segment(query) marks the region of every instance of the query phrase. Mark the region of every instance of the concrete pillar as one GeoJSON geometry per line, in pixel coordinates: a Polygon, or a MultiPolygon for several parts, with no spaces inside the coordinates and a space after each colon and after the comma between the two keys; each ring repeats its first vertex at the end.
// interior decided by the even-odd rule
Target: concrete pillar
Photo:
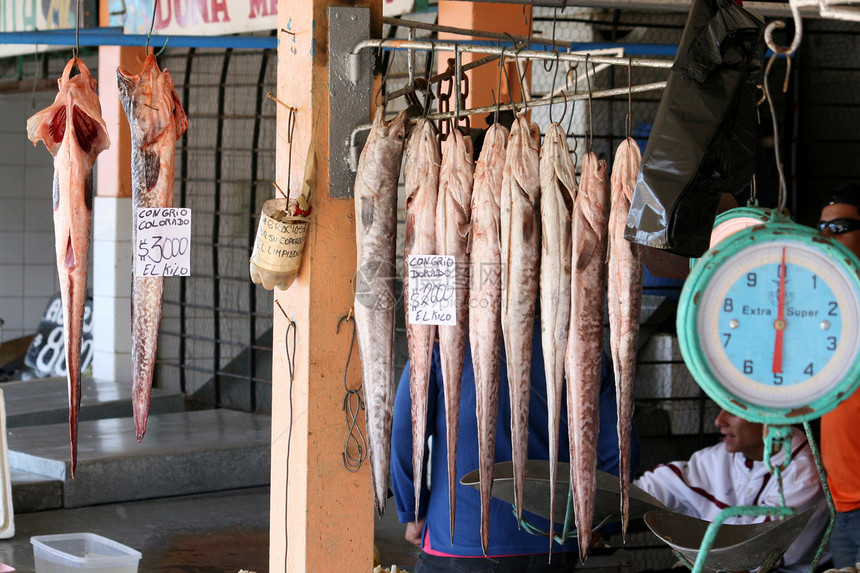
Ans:
{"type": "MultiPolygon", "coordinates": [[[[353,200],[329,198],[328,124],[330,120],[328,78],[328,8],[332,0],[279,0],[277,98],[296,110],[292,154],[287,149],[289,111],[278,103],[276,179],[281,189],[299,194],[305,170],[305,157],[312,132],[316,129],[316,197],[299,275],[288,291],[274,290],[270,552],[269,571],[366,573],[372,569],[374,521],[368,460],[356,474],[348,472],[341,459],[347,431],[342,406],[344,396],[343,373],[350,344],[350,325],[336,335],[337,322],[352,308],[355,265],[355,228],[353,200]],[[286,342],[291,345],[295,334],[294,359],[287,357],[286,342]],[[288,332],[289,322],[284,313],[295,323],[295,332],[288,332]],[[289,156],[293,162],[287,182],[289,156]]],[[[377,38],[381,31],[382,0],[371,0],[371,23],[377,38]]],[[[356,344],[348,374],[348,385],[358,386],[360,375],[356,344]]]]}
{"type": "Polygon", "coordinates": [[[141,47],[99,47],[98,86],[103,116],[110,136],[111,147],[99,156],[96,167],[97,193],[94,201],[93,256],[93,304],[94,318],[93,341],[94,346],[93,376],[98,379],[131,383],[131,344],[130,299],[132,253],[131,236],[132,214],[129,126],[117,94],[116,68],[121,64],[132,70],[142,69],[145,52],[141,47]]]}
{"type": "MultiPolygon", "coordinates": [[[[471,2],[440,0],[438,4],[439,25],[524,36],[529,36],[530,13],[531,7],[527,5],[506,3],[471,2]]],[[[499,67],[495,64],[488,64],[465,72],[469,75],[470,91],[465,105],[469,108],[488,106],[493,104],[492,92],[496,92],[499,87],[499,67]]],[[[501,99],[502,103],[521,100],[521,90],[517,80],[517,68],[514,61],[506,59],[507,75],[511,84],[509,89],[503,72],[501,84],[501,99]]],[[[454,57],[452,52],[437,54],[438,70],[443,71],[447,68],[447,59],[454,57]]],[[[471,126],[478,128],[488,127],[483,116],[471,116],[471,126]]],[[[462,63],[466,64],[484,57],[486,55],[466,53],[461,56],[462,63]]],[[[468,37],[444,33],[439,33],[440,40],[462,40],[468,37]]],[[[525,81],[529,81],[530,73],[525,81]]]]}

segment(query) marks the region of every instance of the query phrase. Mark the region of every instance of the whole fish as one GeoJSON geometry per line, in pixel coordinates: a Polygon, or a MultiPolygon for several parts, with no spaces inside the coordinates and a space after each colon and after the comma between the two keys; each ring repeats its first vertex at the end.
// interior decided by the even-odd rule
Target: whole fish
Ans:
{"type": "Polygon", "coordinates": [[[505,347],[511,407],[512,450],[517,519],[521,521],[528,449],[528,428],[532,347],[538,287],[540,244],[539,210],[540,180],[539,158],[540,134],[537,124],[529,125],[524,112],[517,116],[512,126],[507,146],[502,186],[501,209],[502,303],[502,329],[505,347]]]}
{"type": "Polygon", "coordinates": [[[357,265],[354,309],[356,330],[362,366],[362,383],[366,409],[366,419],[372,480],[377,512],[381,517],[384,513],[388,489],[392,419],[395,391],[394,368],[396,245],[397,215],[397,189],[404,145],[406,115],[403,111],[390,121],[385,121],[383,109],[378,108],[367,140],[359,159],[354,188],[356,227],[357,265]]]}
{"type": "Polygon", "coordinates": [[[62,303],[69,400],[69,423],[71,454],[71,474],[73,478],[76,466],[78,416],[81,400],[81,337],[87,288],[88,249],[92,223],[93,189],[93,166],[98,155],[109,147],[110,143],[96,90],[97,83],[82,60],[73,58],[66,65],[58,82],[59,92],[50,106],[32,116],[27,123],[28,136],[35,146],[41,140],[54,157],[53,200],[56,257],[62,303]],[[70,78],[74,65],[78,67],[80,74],[70,78]]]}
{"type": "MultiPolygon", "coordinates": [[[[435,222],[440,163],[439,139],[433,123],[426,119],[421,119],[413,130],[407,142],[405,168],[406,217],[404,255],[404,292],[410,293],[410,255],[433,255],[436,251],[435,222]]],[[[418,518],[424,461],[427,400],[436,331],[436,325],[410,324],[410,299],[406,298],[406,323],[407,341],[410,364],[410,385],[413,450],[412,458],[415,494],[415,518],[418,518]]]]}
{"type": "Polygon", "coordinates": [[[468,239],[473,179],[473,151],[471,139],[465,136],[457,129],[453,129],[443,143],[436,220],[436,254],[453,256],[455,261],[455,289],[456,325],[439,325],[438,330],[446,415],[446,431],[448,454],[449,507],[451,540],[453,545],[456,493],[456,465],[457,439],[462,370],[467,342],[469,267],[468,239]]]}
{"type": "MultiPolygon", "coordinates": [[[[172,79],[167,70],[160,70],[155,57],[151,53],[145,60],[143,70],[135,76],[121,66],[117,70],[119,96],[130,126],[132,149],[132,201],[133,213],[144,208],[168,208],[174,205],[174,162],[176,142],[187,129],[187,118],[175,91],[172,79]]],[[[161,276],[132,276],[131,305],[132,339],[132,402],[135,428],[138,442],[142,440],[146,430],[162,312],[164,280],[161,276]]],[[[132,225],[132,244],[137,245],[137,227],[132,225]]]]}
{"type": "Polygon", "coordinates": [[[500,231],[500,203],[508,130],[500,124],[492,124],[486,132],[480,156],[476,162],[471,207],[470,240],[471,244],[470,263],[469,335],[476,391],[476,414],[478,430],[479,472],[481,503],[481,541],[484,554],[488,551],[490,527],[490,505],[494,475],[495,445],[500,383],[501,357],[501,289],[502,273],[500,231]]]}
{"type": "Polygon", "coordinates": [[[588,152],[583,159],[579,189],[574,204],[572,219],[572,268],[570,326],[566,363],[567,385],[568,429],[570,438],[571,480],[573,487],[575,516],[581,559],[585,561],[590,543],[596,485],[597,440],[599,425],[599,397],[602,369],[603,314],[605,299],[605,268],[609,198],[607,186],[607,165],[592,152],[588,152]]]}
{"type": "Polygon", "coordinates": [[[611,177],[611,204],[609,220],[608,287],[608,309],[610,328],[610,346],[613,362],[616,390],[622,525],[622,534],[626,538],[629,509],[630,452],[630,437],[634,407],[633,401],[638,337],[642,296],[643,264],[640,246],[624,239],[624,234],[632,197],[641,161],[641,153],[635,140],[628,138],[620,144],[616,152],[611,177]]]}
{"type": "MultiPolygon", "coordinates": [[[[560,124],[554,123],[549,126],[541,149],[540,166],[541,198],[541,216],[540,311],[542,347],[545,368],[548,416],[550,479],[550,516],[554,515],[556,494],[555,489],[558,461],[559,428],[563,396],[565,359],[570,321],[571,263],[571,214],[576,193],[575,166],[568,147],[566,134],[560,124]]],[[[550,551],[554,541],[550,537],[550,551]]]]}

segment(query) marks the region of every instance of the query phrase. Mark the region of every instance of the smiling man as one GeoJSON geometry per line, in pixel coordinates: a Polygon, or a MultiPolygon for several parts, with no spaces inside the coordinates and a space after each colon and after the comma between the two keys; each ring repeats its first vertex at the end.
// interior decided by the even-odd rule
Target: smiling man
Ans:
{"type": "MultiPolygon", "coordinates": [[[[633,483],[664,503],[670,510],[711,522],[724,508],[743,505],[780,506],[779,483],[762,462],[764,452],[763,425],[750,422],[721,410],[714,422],[723,437],[719,444],[695,452],[688,461],[679,461],[660,465],[645,474],[633,483]]],[[[787,468],[782,472],[785,503],[801,512],[813,507],[818,508],[804,530],[775,566],[777,571],[803,573],[808,570],[816,552],[829,516],[813,457],[805,436],[800,430],[792,429],[791,460],[787,468]]],[[[727,524],[741,524],[767,521],[768,517],[741,516],[727,520],[727,524]]],[[[786,452],[780,451],[771,456],[772,465],[780,465],[784,459],[786,452]]]]}

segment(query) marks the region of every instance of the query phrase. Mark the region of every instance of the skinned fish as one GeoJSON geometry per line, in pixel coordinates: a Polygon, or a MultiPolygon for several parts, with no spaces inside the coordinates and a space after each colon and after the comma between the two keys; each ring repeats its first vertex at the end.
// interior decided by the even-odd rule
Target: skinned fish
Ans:
{"type": "Polygon", "coordinates": [[[476,390],[476,414],[478,429],[479,473],[481,504],[481,538],[483,553],[487,555],[490,530],[490,505],[494,475],[495,445],[501,370],[501,297],[502,271],[500,233],[500,204],[506,144],[509,136],[508,130],[500,124],[493,124],[486,132],[481,154],[476,162],[471,207],[470,240],[469,338],[476,390]]]}
{"type": "Polygon", "coordinates": [[[540,247],[540,226],[539,215],[540,177],[539,160],[540,134],[537,124],[529,124],[524,113],[519,113],[512,126],[507,146],[501,197],[501,251],[503,270],[502,279],[502,330],[504,339],[511,404],[512,450],[517,519],[521,522],[528,453],[528,428],[532,347],[538,286],[540,247]]]}
{"type": "MultiPolygon", "coordinates": [[[[188,121],[174,88],[173,82],[167,70],[159,70],[156,58],[151,53],[145,60],[143,70],[135,76],[121,66],[117,70],[119,96],[130,126],[132,149],[132,199],[133,213],[144,208],[173,208],[174,198],[174,164],[176,142],[187,129],[188,121]]],[[[132,276],[131,305],[132,339],[132,402],[135,428],[138,442],[142,440],[146,430],[157,350],[158,338],[162,314],[164,278],[160,276],[132,276]]],[[[132,226],[132,244],[137,245],[137,228],[132,226]]]]}
{"type": "Polygon", "coordinates": [[[572,214],[572,268],[570,326],[566,359],[568,426],[570,440],[571,482],[573,486],[575,517],[581,560],[585,560],[590,544],[596,486],[597,443],[599,424],[599,397],[602,369],[603,316],[605,299],[605,268],[609,198],[607,186],[607,165],[592,152],[588,152],[583,159],[580,183],[572,214]]]}
{"type": "Polygon", "coordinates": [[[456,498],[456,465],[457,439],[462,370],[467,342],[469,267],[468,239],[473,179],[473,151],[471,139],[465,136],[457,129],[453,129],[443,143],[442,160],[436,217],[436,254],[455,256],[455,269],[456,325],[439,325],[438,331],[446,413],[448,460],[449,507],[451,540],[453,545],[456,498]]]}
{"type": "MultiPolygon", "coordinates": [[[[565,361],[570,323],[571,263],[571,214],[576,193],[575,166],[568,147],[566,134],[560,124],[554,123],[549,126],[541,149],[540,168],[541,194],[541,218],[540,311],[542,346],[546,377],[546,393],[547,397],[550,475],[550,516],[554,515],[556,495],[555,487],[558,463],[559,428],[564,385],[565,361]]],[[[550,552],[554,543],[550,537],[550,552]]]]}
{"type": "Polygon", "coordinates": [[[615,378],[618,422],[620,490],[621,495],[622,533],[626,538],[629,509],[630,454],[630,438],[634,408],[634,388],[638,337],[642,297],[643,267],[641,246],[624,239],[624,235],[628,214],[641,161],[641,152],[635,140],[628,138],[620,144],[616,152],[611,177],[611,202],[608,237],[608,309],[610,329],[610,345],[615,378]]]}
{"type": "MultiPolygon", "coordinates": [[[[405,178],[406,210],[404,261],[404,292],[409,294],[409,255],[436,255],[435,219],[440,167],[441,161],[438,136],[432,122],[423,118],[413,129],[406,146],[405,178]]],[[[406,321],[407,341],[410,365],[410,385],[413,451],[412,456],[415,496],[415,518],[418,519],[424,461],[427,401],[436,329],[436,325],[410,324],[409,299],[406,299],[406,321]]]]}
{"type": "Polygon", "coordinates": [[[109,147],[110,143],[96,90],[97,83],[82,60],[73,58],[66,65],[58,82],[59,92],[51,105],[28,119],[27,126],[28,136],[35,146],[41,140],[54,157],[53,200],[56,257],[63,312],[64,335],[69,401],[69,422],[72,478],[76,469],[78,416],[81,400],[81,337],[87,288],[88,249],[92,223],[93,191],[93,166],[98,155],[109,147]],[[80,74],[70,78],[74,65],[79,67],[80,74]]]}
{"type": "Polygon", "coordinates": [[[402,112],[390,121],[385,121],[383,108],[378,108],[368,138],[360,156],[354,187],[356,230],[357,262],[354,309],[356,330],[362,367],[362,384],[366,407],[366,422],[371,470],[376,508],[379,515],[383,516],[388,488],[392,420],[395,391],[394,368],[396,247],[397,209],[397,189],[404,144],[406,114],[402,112]]]}

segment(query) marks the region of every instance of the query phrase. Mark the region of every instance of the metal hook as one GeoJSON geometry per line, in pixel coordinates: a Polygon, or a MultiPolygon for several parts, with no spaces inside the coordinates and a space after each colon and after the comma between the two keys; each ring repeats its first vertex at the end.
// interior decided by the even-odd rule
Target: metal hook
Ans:
{"type": "Polygon", "coordinates": [[[588,67],[590,54],[586,54],[585,59],[585,74],[587,82],[588,90],[589,120],[589,130],[588,151],[592,150],[593,146],[593,113],[592,90],[588,67]]]}
{"type": "Polygon", "coordinates": [[[494,113],[494,124],[498,122],[498,118],[500,110],[501,100],[501,80],[503,72],[501,68],[505,68],[506,73],[506,68],[504,64],[504,54],[499,59],[498,83],[497,88],[497,92],[498,99],[495,94],[493,96],[494,102],[496,105],[494,113]]]}
{"type": "Polygon", "coordinates": [[[145,52],[149,53],[148,52],[149,44],[153,29],[157,11],[158,0],[153,1],[153,8],[149,32],[148,32],[145,44],[145,52]]]}
{"type": "MultiPolygon", "coordinates": [[[[557,20],[558,12],[558,7],[553,7],[553,15],[551,33],[551,45],[555,47],[556,29],[557,20]]],[[[544,60],[543,65],[545,72],[549,72],[552,66],[551,60],[544,60]]],[[[554,48],[553,51],[557,51],[554,48]]]]}
{"type": "Polygon", "coordinates": [[[377,107],[382,107],[384,108],[387,102],[387,97],[382,93],[386,83],[388,74],[393,66],[393,62],[397,51],[392,51],[391,56],[385,69],[378,89],[374,97],[374,105],[377,107]],[[381,101],[380,96],[382,96],[381,101]]]}
{"type": "MultiPolygon", "coordinates": [[[[550,99],[555,99],[555,81],[558,76],[559,60],[558,50],[553,50],[555,53],[555,71],[552,75],[552,86],[549,91],[549,95],[550,99]]],[[[556,105],[550,101],[549,108],[549,123],[555,123],[552,119],[552,108],[556,105]]],[[[549,71],[546,66],[546,62],[551,60],[544,60],[544,70],[549,71]]],[[[563,92],[565,90],[560,90],[563,92]]],[[[561,117],[564,119],[564,116],[561,117]]]]}
{"type": "Polygon", "coordinates": [[[632,56],[628,56],[628,111],[626,121],[626,125],[627,137],[630,138],[632,130],[632,56]]]}
{"type": "MultiPolygon", "coordinates": [[[[575,115],[576,98],[573,101],[573,106],[566,133],[570,134],[573,120],[575,115]]],[[[573,138],[573,148],[571,151],[574,156],[574,163],[576,163],[577,156],[578,140],[574,133],[573,138]]],[[[566,87],[569,82],[571,71],[578,71],[578,63],[575,64],[569,67],[566,79],[566,87]]],[[[574,96],[577,95],[578,85],[578,73],[575,73],[573,86],[574,96]]]]}
{"type": "Polygon", "coordinates": [[[775,20],[766,26],[764,34],[764,38],[767,45],[774,53],[790,56],[794,54],[800,43],[802,38],[802,20],[799,9],[797,5],[797,0],[789,0],[789,5],[794,23],[795,29],[793,38],[791,44],[787,47],[777,45],[773,39],[773,31],[778,28],[780,29],[785,28],[785,22],[781,20],[775,20]]]}

